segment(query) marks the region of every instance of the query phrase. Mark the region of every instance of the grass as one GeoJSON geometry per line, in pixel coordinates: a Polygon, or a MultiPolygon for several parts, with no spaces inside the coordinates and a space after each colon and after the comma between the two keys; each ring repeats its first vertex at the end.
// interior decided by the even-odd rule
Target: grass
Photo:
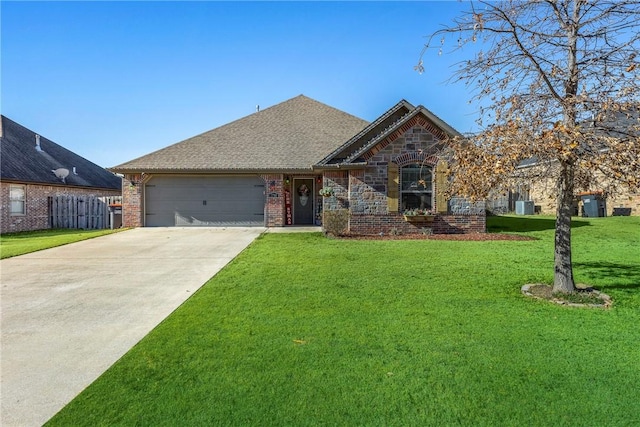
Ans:
{"type": "Polygon", "coordinates": [[[574,255],[576,279],[611,295],[615,302],[611,310],[568,308],[521,296],[521,284],[552,281],[553,229],[546,218],[490,218],[490,228],[513,233],[516,222],[538,240],[470,242],[440,241],[352,241],[327,239],[318,234],[267,234],[262,236],[50,421],[49,426],[140,425],[293,425],[297,426],[330,425],[404,426],[408,425],[531,426],[624,426],[640,424],[640,328],[640,217],[622,217],[582,220],[574,230],[574,255]]]}
{"type": "Polygon", "coordinates": [[[13,233],[9,233],[0,235],[0,259],[12,257],[67,244],[100,236],[117,232],[122,230],[87,230],[65,229],[54,229],[52,230],[45,230],[13,233]]]}

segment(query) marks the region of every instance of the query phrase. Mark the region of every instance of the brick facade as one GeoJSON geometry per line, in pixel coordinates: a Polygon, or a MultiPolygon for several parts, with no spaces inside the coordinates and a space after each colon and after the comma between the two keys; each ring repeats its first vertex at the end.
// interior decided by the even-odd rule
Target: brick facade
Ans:
{"type": "Polygon", "coordinates": [[[272,174],[268,175],[261,175],[261,177],[265,183],[265,226],[270,227],[281,227],[285,225],[285,189],[290,190],[289,186],[285,187],[284,178],[283,174],[272,174]]]}
{"type": "MultiPolygon", "coordinates": [[[[291,191],[292,182],[294,178],[301,177],[308,178],[312,177],[315,181],[318,177],[306,174],[298,176],[286,174],[265,174],[260,176],[265,185],[265,205],[264,210],[266,227],[281,227],[286,226],[285,197],[285,191],[291,191]],[[289,183],[285,182],[288,177],[289,183]]],[[[123,201],[123,227],[140,227],[144,226],[144,185],[152,176],[148,174],[124,174],[122,191],[123,201]]],[[[321,197],[317,196],[314,200],[318,203],[321,197]]],[[[315,195],[320,190],[316,187],[315,195]]]]}
{"type": "Polygon", "coordinates": [[[143,174],[126,174],[123,179],[122,188],[122,217],[123,227],[142,227],[144,224],[143,193],[144,195],[144,184],[147,180],[143,174]]]}
{"type": "MultiPolygon", "coordinates": [[[[486,218],[484,214],[476,215],[458,215],[438,214],[433,222],[406,221],[402,214],[403,208],[401,203],[397,203],[397,210],[389,210],[389,168],[396,168],[397,173],[404,166],[416,163],[433,168],[433,186],[432,209],[446,212],[446,206],[437,206],[437,194],[440,190],[435,179],[435,167],[439,159],[433,155],[434,147],[443,136],[433,126],[428,126],[416,119],[401,127],[402,132],[395,132],[363,156],[367,161],[366,168],[324,172],[324,186],[333,188],[334,196],[324,198],[324,210],[350,209],[349,233],[360,234],[396,233],[409,234],[428,232],[439,234],[486,232],[486,218]]],[[[396,193],[400,192],[399,184],[396,193]]]]}
{"type": "MultiPolygon", "coordinates": [[[[406,234],[419,233],[426,230],[435,233],[460,233],[483,232],[487,229],[485,215],[437,215],[433,222],[409,222],[404,219],[400,203],[395,210],[389,211],[389,168],[396,168],[397,173],[405,165],[420,163],[433,168],[433,177],[438,158],[433,155],[434,147],[443,136],[428,126],[422,126],[420,121],[412,121],[409,126],[403,126],[403,133],[395,132],[364,156],[367,160],[367,165],[359,169],[325,170],[321,178],[314,173],[294,174],[275,173],[259,175],[265,185],[265,227],[281,227],[289,225],[286,203],[287,193],[292,197],[294,178],[310,178],[314,180],[313,190],[314,212],[320,206],[325,211],[348,209],[350,213],[349,232],[357,234],[372,234],[398,232],[406,234]],[[321,197],[317,194],[321,187],[330,187],[334,194],[329,197],[321,197]]],[[[139,227],[144,225],[144,184],[151,176],[142,174],[126,174],[123,180],[123,226],[128,227],[139,227]]],[[[434,177],[432,204],[436,210],[438,188],[434,177]]]]}
{"type": "Polygon", "coordinates": [[[1,182],[0,229],[0,233],[5,233],[46,229],[50,228],[49,207],[48,198],[61,195],[108,196],[120,196],[120,190],[106,190],[61,186],[34,184],[26,184],[1,182]],[[25,185],[25,215],[10,215],[10,189],[11,185],[25,185]]]}
{"type": "Polygon", "coordinates": [[[405,234],[419,234],[425,232],[436,234],[453,234],[484,233],[486,230],[486,215],[437,215],[433,221],[407,221],[401,214],[379,215],[362,215],[352,214],[349,223],[349,229],[350,233],[361,235],[372,235],[381,233],[386,234],[394,233],[405,234]]]}

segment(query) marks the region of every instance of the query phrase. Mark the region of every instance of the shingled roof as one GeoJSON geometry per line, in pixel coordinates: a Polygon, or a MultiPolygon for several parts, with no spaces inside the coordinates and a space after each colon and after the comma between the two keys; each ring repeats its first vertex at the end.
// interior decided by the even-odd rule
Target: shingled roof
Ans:
{"type": "Polygon", "coordinates": [[[223,172],[292,171],[309,170],[330,152],[363,129],[369,122],[309,98],[302,94],[289,100],[144,156],[111,168],[114,172],[223,172]]]}
{"type": "Polygon", "coordinates": [[[116,190],[120,190],[122,180],[114,174],[65,148],[44,137],[39,136],[34,132],[4,116],[1,116],[0,139],[0,180],[9,182],[34,183],[116,190]],[[52,171],[64,168],[70,172],[63,180],[52,171]],[[36,147],[37,138],[40,144],[40,151],[36,147]],[[72,173],[75,166],[77,174],[72,173]]]}

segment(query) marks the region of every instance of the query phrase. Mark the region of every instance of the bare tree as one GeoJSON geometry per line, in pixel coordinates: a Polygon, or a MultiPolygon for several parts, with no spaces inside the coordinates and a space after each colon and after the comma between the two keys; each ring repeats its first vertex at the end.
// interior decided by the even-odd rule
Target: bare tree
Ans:
{"type": "Polygon", "coordinates": [[[422,73],[430,50],[459,49],[474,42],[479,50],[467,61],[460,63],[451,80],[464,82],[471,91],[471,100],[478,103],[480,132],[464,141],[453,141],[452,184],[451,191],[475,198],[485,197],[490,190],[508,185],[515,177],[535,179],[532,173],[554,178],[557,201],[555,236],[555,269],[553,291],[567,293],[575,291],[571,251],[571,215],[575,190],[589,186],[596,171],[601,171],[610,190],[621,184],[636,190],[640,184],[640,103],[638,51],[640,47],[640,0],[511,0],[470,2],[470,8],[448,26],[433,33],[424,47],[416,69],[422,73]],[[524,171],[517,166],[525,159],[535,160],[537,166],[524,171]]]}

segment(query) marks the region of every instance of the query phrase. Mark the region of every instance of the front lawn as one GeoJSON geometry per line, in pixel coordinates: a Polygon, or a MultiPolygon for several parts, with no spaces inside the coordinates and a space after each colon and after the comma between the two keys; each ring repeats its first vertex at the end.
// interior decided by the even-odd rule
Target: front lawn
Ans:
{"type": "Polygon", "coordinates": [[[54,229],[50,230],[44,230],[14,233],[9,233],[0,235],[0,259],[2,259],[50,248],[117,232],[122,230],[88,230],[66,229],[54,229]]]}
{"type": "MultiPolygon", "coordinates": [[[[553,266],[553,229],[544,218],[534,217],[524,221],[526,233],[538,240],[469,242],[445,241],[364,241],[330,240],[318,234],[264,234],[253,244],[50,421],[49,425],[168,425],[253,425],[257,426],[352,425],[390,426],[425,425],[511,426],[530,425],[623,426],[640,425],[640,217],[580,219],[573,231],[576,281],[588,283],[612,296],[615,304],[611,310],[568,308],[522,297],[519,289],[524,283],[551,282],[553,266]]],[[[523,218],[490,218],[490,228],[513,233],[513,222],[523,218]]]]}

